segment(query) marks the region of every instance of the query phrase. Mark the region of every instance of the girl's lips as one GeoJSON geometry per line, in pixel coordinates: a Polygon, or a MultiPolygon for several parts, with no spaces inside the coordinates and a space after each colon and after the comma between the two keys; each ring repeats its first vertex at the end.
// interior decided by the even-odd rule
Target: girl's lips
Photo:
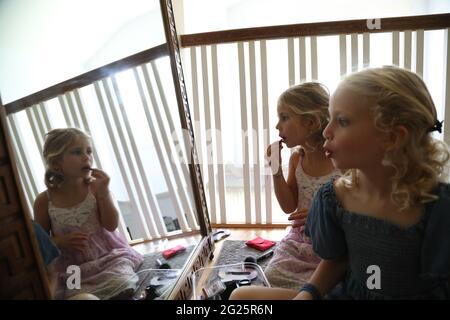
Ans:
{"type": "Polygon", "coordinates": [[[333,152],[329,150],[325,150],[325,156],[328,158],[332,158],[333,152]]]}

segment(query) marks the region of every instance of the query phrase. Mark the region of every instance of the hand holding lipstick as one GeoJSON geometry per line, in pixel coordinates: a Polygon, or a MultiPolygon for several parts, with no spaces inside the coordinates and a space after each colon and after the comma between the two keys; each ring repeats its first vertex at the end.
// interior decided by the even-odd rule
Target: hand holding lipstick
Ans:
{"type": "Polygon", "coordinates": [[[108,185],[109,187],[110,178],[105,172],[99,169],[97,169],[91,168],[91,175],[90,179],[86,181],[87,183],[91,185],[92,190],[94,194],[101,197],[102,196],[106,196],[109,192],[108,185]]]}
{"type": "Polygon", "coordinates": [[[272,175],[277,176],[281,175],[282,173],[282,168],[281,149],[283,148],[282,144],[282,140],[279,140],[269,145],[266,151],[266,154],[268,162],[271,168],[272,175]]]}

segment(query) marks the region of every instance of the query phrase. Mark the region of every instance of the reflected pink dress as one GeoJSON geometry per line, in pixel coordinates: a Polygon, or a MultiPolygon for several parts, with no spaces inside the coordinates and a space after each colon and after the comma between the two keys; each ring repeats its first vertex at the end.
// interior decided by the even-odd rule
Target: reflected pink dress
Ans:
{"type": "Polygon", "coordinates": [[[144,259],[140,254],[130,247],[127,242],[117,230],[111,232],[102,227],[99,220],[96,199],[90,190],[83,202],[69,208],[59,208],[54,206],[49,196],[49,203],[48,210],[51,223],[51,228],[54,236],[60,236],[78,230],[89,234],[88,249],[82,252],[72,249],[63,249],[60,256],[55,260],[55,269],[58,276],[57,299],[66,299],[81,293],[91,293],[102,299],[108,299],[117,294],[117,288],[134,288],[138,282],[134,272],[144,259]],[[81,272],[80,283],[81,289],[71,289],[66,283],[74,284],[73,271],[68,273],[67,268],[71,265],[79,266],[81,272]],[[128,284],[123,286],[124,282],[128,284]]]}
{"type": "MultiPolygon", "coordinates": [[[[279,287],[293,289],[299,289],[310,277],[320,262],[320,258],[313,251],[310,239],[306,237],[304,233],[305,227],[302,226],[297,228],[291,228],[289,232],[281,241],[276,248],[273,257],[267,266],[264,271],[267,278],[272,287],[279,287]]],[[[314,177],[309,175],[304,172],[301,164],[302,158],[301,155],[295,173],[298,191],[298,209],[306,208],[309,209],[314,195],[322,185],[329,181],[333,176],[340,176],[339,170],[335,169],[329,175],[318,177],[314,177]]]]}

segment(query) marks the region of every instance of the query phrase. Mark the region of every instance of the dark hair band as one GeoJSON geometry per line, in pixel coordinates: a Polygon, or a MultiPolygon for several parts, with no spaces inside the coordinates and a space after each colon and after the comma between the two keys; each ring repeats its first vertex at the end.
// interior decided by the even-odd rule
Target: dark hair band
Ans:
{"type": "Polygon", "coordinates": [[[437,132],[442,133],[442,127],[443,121],[436,120],[434,124],[431,128],[429,128],[428,132],[439,131],[437,132]]]}
{"type": "Polygon", "coordinates": [[[313,300],[321,300],[321,295],[319,291],[313,284],[309,283],[305,283],[301,289],[300,288],[299,292],[305,291],[311,294],[313,300]]]}

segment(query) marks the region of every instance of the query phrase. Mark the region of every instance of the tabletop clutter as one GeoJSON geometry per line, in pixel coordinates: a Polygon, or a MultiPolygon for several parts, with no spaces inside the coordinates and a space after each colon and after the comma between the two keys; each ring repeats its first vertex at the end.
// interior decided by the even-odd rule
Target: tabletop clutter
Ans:
{"type": "Polygon", "coordinates": [[[257,263],[272,256],[274,252],[270,250],[277,242],[268,240],[258,236],[253,239],[247,241],[246,245],[257,250],[263,252],[259,255],[255,256],[248,256],[239,263],[231,264],[199,269],[193,275],[193,299],[198,300],[227,300],[234,289],[243,286],[257,285],[271,287],[262,269],[257,263]]]}

